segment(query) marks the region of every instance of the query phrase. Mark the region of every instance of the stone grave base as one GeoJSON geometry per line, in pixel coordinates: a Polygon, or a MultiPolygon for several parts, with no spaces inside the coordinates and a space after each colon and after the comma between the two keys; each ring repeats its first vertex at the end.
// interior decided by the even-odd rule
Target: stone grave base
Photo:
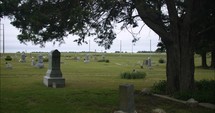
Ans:
{"type": "Polygon", "coordinates": [[[54,77],[44,76],[44,82],[43,80],[44,84],[48,87],[59,88],[65,87],[65,79],[61,77],[54,77]]]}
{"type": "MultiPolygon", "coordinates": [[[[127,113],[129,112],[118,111],[113,112],[116,113],[127,113]]],[[[135,111],[133,112],[131,113],[138,113],[135,111]]]]}

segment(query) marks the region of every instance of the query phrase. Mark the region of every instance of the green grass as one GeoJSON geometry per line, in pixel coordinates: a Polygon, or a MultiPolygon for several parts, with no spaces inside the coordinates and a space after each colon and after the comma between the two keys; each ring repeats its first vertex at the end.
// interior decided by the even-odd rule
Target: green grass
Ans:
{"type": "MultiPolygon", "coordinates": [[[[143,54],[105,54],[106,58],[110,61],[109,63],[93,61],[92,59],[90,63],[84,63],[83,61],[85,54],[81,53],[63,53],[61,59],[62,62],[61,66],[61,70],[66,81],[66,87],[57,89],[52,88],[48,88],[43,85],[43,77],[46,74],[48,63],[45,63],[45,68],[41,69],[31,66],[31,60],[28,53],[27,62],[25,63],[18,63],[20,56],[15,59],[14,54],[10,54],[13,58],[11,62],[13,66],[12,70],[5,69],[5,61],[3,57],[1,60],[0,76],[1,86],[1,90],[0,109],[1,113],[72,113],[110,113],[118,109],[118,89],[119,85],[129,83],[134,84],[136,90],[140,90],[143,88],[149,88],[157,81],[166,79],[165,74],[165,64],[157,63],[160,58],[165,58],[165,55],[159,54],[151,55],[153,68],[150,70],[145,67],[141,70],[140,65],[149,55],[143,54]],[[147,76],[143,79],[121,79],[120,73],[131,71],[134,69],[146,72],[147,76]],[[82,57],[80,61],[70,60],[66,60],[67,56],[73,57],[78,56],[82,57]]],[[[147,96],[136,96],[135,99],[138,113],[149,113],[152,109],[157,107],[165,109],[169,113],[173,112],[178,113],[203,113],[212,113],[215,111],[202,108],[188,108],[184,105],[163,100],[155,97],[147,96]]],[[[196,68],[195,78],[196,80],[209,79],[215,79],[214,70],[207,70],[196,68]]],[[[196,67],[200,62],[200,58],[196,55],[196,67]]],[[[102,59],[102,54],[97,53],[97,60],[102,59]]],[[[31,55],[37,58],[36,53],[31,55]]],[[[47,55],[47,53],[43,53],[43,55],[47,55]]]]}

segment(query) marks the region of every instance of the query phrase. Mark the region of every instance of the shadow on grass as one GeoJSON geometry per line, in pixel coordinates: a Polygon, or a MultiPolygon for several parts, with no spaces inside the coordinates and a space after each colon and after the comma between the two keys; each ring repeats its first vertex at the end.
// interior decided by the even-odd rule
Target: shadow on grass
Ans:
{"type": "Polygon", "coordinates": [[[159,108],[165,110],[166,112],[167,113],[214,113],[215,111],[215,110],[204,108],[199,106],[195,107],[190,107],[184,104],[175,102],[168,100],[152,96],[148,95],[137,95],[135,99],[136,109],[138,113],[151,113],[153,109],[159,108]]]}

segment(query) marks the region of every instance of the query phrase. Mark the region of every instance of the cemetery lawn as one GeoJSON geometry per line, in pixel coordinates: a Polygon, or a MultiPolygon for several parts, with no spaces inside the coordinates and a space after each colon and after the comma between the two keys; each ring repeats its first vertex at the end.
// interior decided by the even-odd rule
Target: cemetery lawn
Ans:
{"type": "MultiPolygon", "coordinates": [[[[5,68],[5,60],[1,57],[0,78],[0,112],[3,113],[112,113],[118,109],[119,98],[118,97],[118,88],[120,84],[127,84],[129,83],[134,84],[135,90],[135,99],[136,109],[138,113],[151,113],[152,109],[159,108],[163,109],[168,113],[214,113],[215,110],[208,109],[200,107],[194,107],[192,108],[182,104],[174,102],[151,96],[147,96],[139,95],[140,90],[144,88],[149,88],[156,82],[166,79],[165,74],[165,63],[161,64],[157,62],[161,58],[166,59],[165,54],[152,54],[151,56],[153,68],[151,70],[144,66],[140,69],[140,64],[150,56],[149,54],[112,54],[106,53],[105,58],[109,60],[109,63],[103,62],[97,62],[93,59],[95,55],[97,60],[101,59],[101,58],[104,53],[90,53],[91,57],[90,63],[84,63],[83,61],[85,54],[81,53],[61,53],[61,70],[66,81],[66,88],[48,88],[43,83],[43,76],[45,76],[47,69],[49,63],[45,62],[45,68],[41,69],[31,66],[31,62],[30,55],[27,53],[27,63],[22,63],[18,62],[20,58],[20,53],[16,58],[14,54],[8,54],[14,58],[10,62],[14,68],[11,70],[5,68]],[[132,71],[133,69],[146,72],[147,75],[145,79],[120,79],[120,73],[132,71]],[[75,57],[81,57],[80,61],[72,60],[75,57]]],[[[199,68],[196,68],[195,73],[195,80],[215,80],[215,75],[214,70],[207,70],[199,68]]],[[[200,57],[196,55],[195,58],[195,65],[199,66],[201,62],[200,57]]],[[[30,54],[37,59],[37,54],[30,54]]],[[[45,56],[49,53],[41,53],[45,56]]],[[[208,62],[210,62],[210,58],[208,58],[208,62]]]]}

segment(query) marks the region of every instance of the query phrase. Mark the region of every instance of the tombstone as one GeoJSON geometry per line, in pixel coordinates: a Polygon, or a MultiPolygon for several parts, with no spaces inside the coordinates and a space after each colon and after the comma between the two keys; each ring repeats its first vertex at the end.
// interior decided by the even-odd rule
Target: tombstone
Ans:
{"type": "Polygon", "coordinates": [[[145,60],[145,65],[148,66],[148,60],[145,60]]]}
{"type": "Polygon", "coordinates": [[[102,60],[105,60],[105,55],[103,53],[102,58],[102,60]]]}
{"type": "Polygon", "coordinates": [[[7,70],[8,69],[12,69],[13,67],[11,66],[13,65],[7,62],[5,63],[6,65],[5,64],[7,70]]]}
{"type": "Polygon", "coordinates": [[[95,55],[94,57],[94,61],[97,61],[97,57],[95,55]]]}
{"type": "Polygon", "coordinates": [[[76,61],[80,61],[80,57],[74,57],[75,62],[76,61]]]}
{"type": "Polygon", "coordinates": [[[154,110],[153,108],[152,113],[166,113],[163,109],[157,108],[155,109],[154,110]]]}
{"type": "Polygon", "coordinates": [[[148,68],[151,69],[152,63],[151,64],[151,59],[152,58],[148,57],[148,68]]]}
{"type": "Polygon", "coordinates": [[[22,52],[20,61],[18,61],[23,63],[26,62],[26,56],[25,52],[22,52]]]}
{"type": "Polygon", "coordinates": [[[80,61],[80,57],[77,57],[77,61],[80,61]]]}
{"type": "Polygon", "coordinates": [[[191,107],[195,107],[198,106],[199,102],[198,104],[198,101],[194,100],[196,99],[191,98],[187,100],[186,103],[187,105],[191,107]]]}
{"type": "Polygon", "coordinates": [[[61,54],[58,50],[54,50],[50,52],[49,55],[49,64],[48,69],[46,73],[46,76],[44,76],[44,81],[43,81],[46,86],[49,87],[59,88],[60,87],[65,87],[65,80],[62,76],[62,73],[60,67],[60,58],[61,54]]]}
{"type": "Polygon", "coordinates": [[[14,59],[17,59],[17,54],[15,52],[14,59]]]}
{"type": "Polygon", "coordinates": [[[120,105],[119,107],[120,111],[113,112],[116,113],[136,113],[135,109],[134,98],[134,86],[131,84],[123,84],[125,85],[120,85],[119,88],[119,93],[120,105]]]}
{"type": "Polygon", "coordinates": [[[31,65],[34,66],[36,65],[34,64],[36,64],[34,59],[31,60],[31,65]]]}
{"type": "Polygon", "coordinates": [[[43,59],[43,57],[40,53],[38,56],[38,61],[36,65],[35,66],[39,68],[44,68],[43,59]]]}
{"type": "Polygon", "coordinates": [[[90,62],[90,58],[89,54],[86,54],[84,61],[85,63],[89,63],[90,62]]]}

